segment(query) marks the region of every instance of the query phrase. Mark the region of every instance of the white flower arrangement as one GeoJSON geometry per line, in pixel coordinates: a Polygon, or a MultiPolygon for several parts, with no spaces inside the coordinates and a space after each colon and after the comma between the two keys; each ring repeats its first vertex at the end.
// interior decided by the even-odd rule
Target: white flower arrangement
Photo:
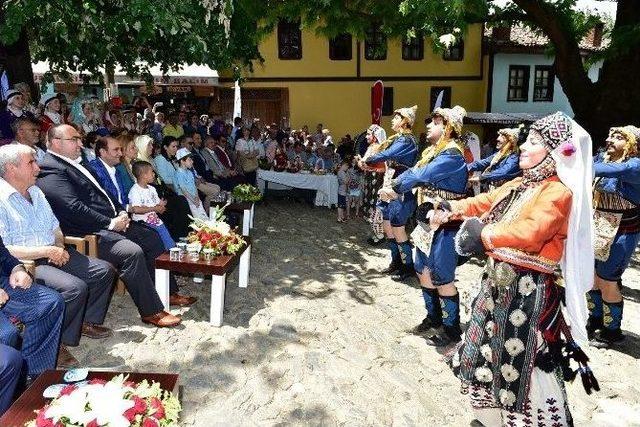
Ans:
{"type": "Polygon", "coordinates": [[[447,48],[454,44],[456,40],[456,36],[450,33],[449,34],[445,34],[440,36],[439,38],[439,42],[445,46],[447,48]]]}

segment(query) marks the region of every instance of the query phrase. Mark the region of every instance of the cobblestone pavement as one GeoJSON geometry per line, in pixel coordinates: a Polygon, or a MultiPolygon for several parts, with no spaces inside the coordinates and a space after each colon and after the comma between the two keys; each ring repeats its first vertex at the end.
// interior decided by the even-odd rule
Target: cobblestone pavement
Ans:
{"type": "MultiPolygon", "coordinates": [[[[184,323],[176,329],[157,329],[141,324],[130,296],[114,296],[106,323],[117,332],[105,341],[83,339],[80,346],[72,350],[84,365],[103,368],[179,373],[184,388],[182,422],[188,426],[336,425],[465,426],[473,418],[466,398],[459,393],[460,383],[449,371],[440,354],[407,331],[421,320],[425,313],[417,284],[396,283],[376,272],[386,264],[386,250],[365,245],[369,225],[360,220],[338,225],[334,211],[283,201],[273,201],[257,208],[249,289],[238,289],[235,273],[228,279],[223,327],[217,329],[208,324],[209,282],[197,286],[188,278],[181,278],[184,293],[198,295],[200,299],[192,308],[174,311],[183,315],[184,323]]],[[[587,397],[579,383],[569,385],[568,392],[576,425],[605,426],[640,425],[640,274],[631,268],[624,276],[626,341],[619,351],[590,349],[592,364],[603,391],[587,397]]],[[[464,302],[470,302],[481,267],[470,263],[460,268],[457,277],[464,302]]]]}

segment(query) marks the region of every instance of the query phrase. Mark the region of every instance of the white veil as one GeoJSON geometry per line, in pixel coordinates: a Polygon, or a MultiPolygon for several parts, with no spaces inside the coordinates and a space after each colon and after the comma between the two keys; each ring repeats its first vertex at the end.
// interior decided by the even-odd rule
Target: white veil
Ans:
{"type": "Polygon", "coordinates": [[[572,202],[563,257],[560,264],[565,284],[565,297],[567,316],[570,324],[572,337],[580,347],[584,349],[588,348],[588,341],[586,327],[588,314],[586,298],[586,293],[593,288],[594,274],[593,225],[592,202],[592,144],[590,135],[576,122],[572,121],[572,138],[571,142],[576,151],[571,155],[566,155],[567,151],[572,149],[564,142],[550,152],[556,163],[557,174],[560,179],[572,192],[572,202]]]}

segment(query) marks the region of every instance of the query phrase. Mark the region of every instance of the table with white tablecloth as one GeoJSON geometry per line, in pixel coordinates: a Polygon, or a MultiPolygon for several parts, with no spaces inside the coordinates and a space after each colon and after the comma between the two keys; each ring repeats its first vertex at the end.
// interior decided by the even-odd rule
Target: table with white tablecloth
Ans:
{"type": "Polygon", "coordinates": [[[316,190],[315,205],[331,207],[331,205],[337,205],[338,199],[338,181],[336,175],[331,174],[321,175],[301,173],[278,172],[259,169],[257,175],[257,182],[259,190],[264,193],[266,184],[270,188],[274,188],[270,183],[274,183],[287,188],[294,188],[316,190]]]}

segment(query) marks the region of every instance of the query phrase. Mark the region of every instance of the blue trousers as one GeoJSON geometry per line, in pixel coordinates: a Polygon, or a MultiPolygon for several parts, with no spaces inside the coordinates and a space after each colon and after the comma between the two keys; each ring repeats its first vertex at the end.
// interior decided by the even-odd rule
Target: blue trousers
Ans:
{"type": "Polygon", "coordinates": [[[15,326],[7,319],[11,316],[17,318],[26,326],[22,336],[22,342],[19,348],[27,365],[27,374],[36,375],[46,370],[55,368],[61,333],[61,329],[65,307],[64,301],[61,295],[56,291],[34,283],[29,289],[13,288],[9,286],[7,277],[3,277],[0,281],[0,286],[9,294],[9,299],[0,311],[0,331],[9,331],[9,337],[15,332],[15,326]]]}
{"type": "Polygon", "coordinates": [[[434,235],[430,254],[426,254],[417,248],[414,260],[415,271],[422,274],[425,268],[430,271],[432,283],[436,286],[448,284],[455,280],[455,272],[457,265],[458,256],[455,250],[455,236],[458,230],[456,229],[438,229],[434,235]]]}
{"type": "Polygon", "coordinates": [[[161,239],[164,245],[164,249],[168,251],[170,249],[176,247],[176,244],[165,225],[163,224],[155,225],[149,224],[145,224],[152,228],[157,232],[161,239]]]}
{"type": "Polygon", "coordinates": [[[640,239],[640,233],[630,233],[626,234],[617,234],[611,247],[609,258],[604,262],[596,260],[595,265],[596,274],[601,278],[608,281],[615,281],[619,280],[631,261],[631,258],[640,239]]]}
{"type": "Polygon", "coordinates": [[[17,383],[20,376],[23,361],[20,352],[9,346],[0,343],[0,417],[8,409],[11,404],[17,383]]]}

